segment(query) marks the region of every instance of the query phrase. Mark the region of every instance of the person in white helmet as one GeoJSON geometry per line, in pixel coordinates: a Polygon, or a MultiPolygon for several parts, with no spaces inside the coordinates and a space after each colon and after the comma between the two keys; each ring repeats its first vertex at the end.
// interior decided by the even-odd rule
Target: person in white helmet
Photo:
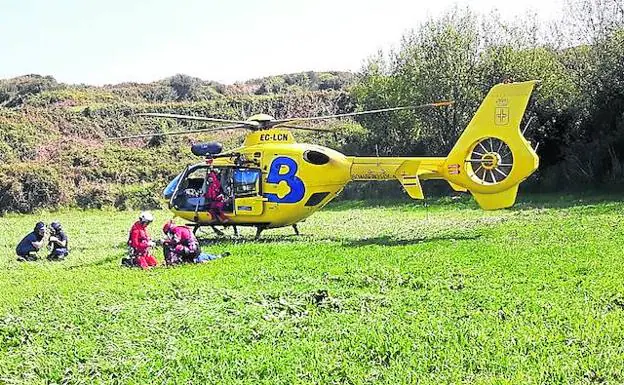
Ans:
{"type": "Polygon", "coordinates": [[[152,213],[145,211],[140,214],[138,221],[134,223],[130,230],[128,244],[130,251],[130,261],[126,262],[122,260],[122,264],[139,266],[143,269],[147,269],[151,267],[157,266],[157,260],[150,253],[150,248],[155,245],[148,233],[147,228],[154,219],[152,213]]]}

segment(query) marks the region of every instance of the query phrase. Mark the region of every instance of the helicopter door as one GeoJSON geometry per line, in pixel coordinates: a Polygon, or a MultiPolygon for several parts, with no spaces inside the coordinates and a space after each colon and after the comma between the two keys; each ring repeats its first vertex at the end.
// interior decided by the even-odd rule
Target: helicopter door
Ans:
{"type": "Polygon", "coordinates": [[[234,205],[235,215],[240,216],[256,216],[263,214],[263,204],[267,199],[262,196],[261,191],[261,170],[249,168],[235,168],[233,171],[233,178],[232,178],[235,203],[234,205]]]}
{"type": "Polygon", "coordinates": [[[206,211],[206,204],[204,196],[204,190],[206,174],[208,167],[203,165],[195,165],[187,168],[181,175],[177,185],[170,199],[170,206],[181,211],[192,211],[196,213],[199,211],[206,211]]]}
{"type": "Polygon", "coordinates": [[[165,189],[163,193],[164,197],[169,199],[169,208],[177,208],[174,203],[176,197],[182,181],[184,180],[189,170],[189,166],[187,166],[178,176],[171,181],[165,189]]]}

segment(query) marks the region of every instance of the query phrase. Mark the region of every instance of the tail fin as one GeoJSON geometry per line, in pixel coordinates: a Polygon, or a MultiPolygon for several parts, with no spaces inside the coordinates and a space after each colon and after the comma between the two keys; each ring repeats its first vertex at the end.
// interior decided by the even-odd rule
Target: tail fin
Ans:
{"type": "Polygon", "coordinates": [[[453,185],[461,186],[469,190],[483,209],[496,209],[509,207],[514,204],[519,184],[534,172],[538,166],[539,159],[530,144],[521,134],[520,123],[526,109],[527,103],[537,81],[528,81],[519,83],[498,84],[491,89],[467,127],[458,140],[446,159],[442,171],[443,176],[453,185]]]}

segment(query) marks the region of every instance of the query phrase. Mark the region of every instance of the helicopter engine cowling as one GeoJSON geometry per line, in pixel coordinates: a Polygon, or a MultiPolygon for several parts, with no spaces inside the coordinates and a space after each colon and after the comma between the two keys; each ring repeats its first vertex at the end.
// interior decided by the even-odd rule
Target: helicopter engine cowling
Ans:
{"type": "Polygon", "coordinates": [[[217,142],[211,142],[207,143],[201,143],[193,144],[191,148],[192,153],[197,156],[207,156],[216,155],[222,152],[223,148],[222,144],[217,142]]]}

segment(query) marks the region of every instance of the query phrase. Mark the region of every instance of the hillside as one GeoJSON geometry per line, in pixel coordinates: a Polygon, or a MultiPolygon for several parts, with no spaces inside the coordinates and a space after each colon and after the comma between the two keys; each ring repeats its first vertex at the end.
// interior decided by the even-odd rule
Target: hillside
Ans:
{"type": "Polygon", "coordinates": [[[10,79],[0,79],[0,107],[19,107],[24,105],[44,107],[57,106],[79,106],[91,103],[136,103],[197,102],[224,98],[257,95],[295,94],[319,91],[343,91],[354,81],[354,74],[347,72],[311,72],[306,72],[280,75],[250,80],[245,82],[228,85],[180,74],[152,83],[124,83],[100,87],[85,85],[74,85],[59,83],[52,77],[33,74],[10,79]]]}
{"type": "Polygon", "coordinates": [[[82,207],[100,207],[110,205],[120,208],[157,207],[159,190],[186,164],[198,160],[189,152],[190,142],[201,140],[218,140],[230,147],[241,141],[243,132],[231,132],[154,140],[105,141],[106,137],[137,133],[168,131],[204,127],[196,123],[144,119],[133,117],[134,113],[150,111],[181,113],[239,119],[261,111],[278,117],[315,115],[351,111],[354,105],[345,90],[352,80],[353,74],[337,72],[316,73],[308,72],[251,80],[242,84],[226,85],[181,75],[148,84],[128,83],[100,87],[63,84],[48,76],[30,75],[0,81],[0,192],[0,211],[24,211],[70,204],[82,207]]]}

